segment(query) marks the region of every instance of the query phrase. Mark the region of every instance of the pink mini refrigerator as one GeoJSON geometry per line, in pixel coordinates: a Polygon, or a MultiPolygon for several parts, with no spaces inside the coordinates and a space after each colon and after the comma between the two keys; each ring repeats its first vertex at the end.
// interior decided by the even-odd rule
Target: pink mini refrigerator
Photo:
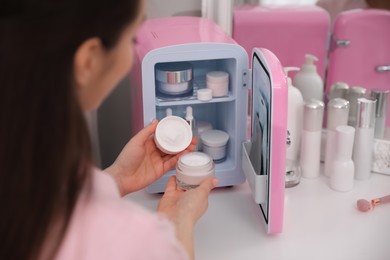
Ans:
{"type": "MultiPolygon", "coordinates": [[[[329,59],[328,73],[326,83],[326,89],[329,93],[332,84],[339,81],[344,82],[351,86],[360,86],[369,89],[390,90],[390,11],[370,9],[358,9],[340,13],[335,19],[329,59]]],[[[387,108],[387,125],[390,126],[390,105],[387,108]]]]}
{"type": "MultiPolygon", "coordinates": [[[[317,71],[324,80],[327,52],[327,47],[329,35],[330,21],[329,15],[324,9],[314,6],[270,6],[248,5],[241,5],[234,8],[233,21],[233,38],[244,48],[250,56],[253,48],[258,47],[266,48],[273,52],[279,59],[283,66],[290,66],[301,67],[305,62],[305,54],[312,54],[318,58],[317,67],[317,71]]],[[[290,77],[294,76],[291,73],[290,77]]]]}
{"type": "MultiPolygon", "coordinates": [[[[282,231],[283,221],[287,110],[287,89],[285,76],[277,57],[266,49],[254,49],[252,56],[252,71],[248,67],[248,56],[245,50],[210,20],[197,17],[169,17],[145,21],[136,38],[136,52],[137,56],[131,77],[134,82],[131,94],[133,133],[151,122],[155,118],[162,120],[168,111],[173,115],[184,118],[188,106],[192,107],[193,115],[197,123],[227,133],[229,137],[226,147],[226,156],[220,160],[214,160],[216,176],[220,181],[219,187],[236,185],[248,181],[254,200],[259,205],[269,233],[278,233],[282,231]],[[226,93],[213,92],[212,99],[206,98],[201,94],[208,84],[208,73],[216,71],[227,73],[228,77],[226,93]],[[248,88],[253,88],[252,105],[252,136],[250,141],[247,137],[248,88]],[[169,76],[163,72],[169,69],[175,72],[169,76]]],[[[176,173],[173,169],[147,188],[148,192],[159,193],[164,191],[168,178],[176,173]]],[[[198,133],[202,128],[198,127],[198,133]]]]}

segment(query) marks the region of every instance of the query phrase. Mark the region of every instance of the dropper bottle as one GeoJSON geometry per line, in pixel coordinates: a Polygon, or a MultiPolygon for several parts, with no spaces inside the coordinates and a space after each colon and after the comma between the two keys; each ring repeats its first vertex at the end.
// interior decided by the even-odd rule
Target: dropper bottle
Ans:
{"type": "MultiPolygon", "coordinates": [[[[198,133],[196,123],[196,121],[193,115],[193,108],[191,106],[187,106],[186,108],[186,112],[185,119],[190,126],[192,131],[193,137],[196,137],[198,140],[198,133]]],[[[198,147],[196,147],[196,150],[198,150],[198,147]]]]}

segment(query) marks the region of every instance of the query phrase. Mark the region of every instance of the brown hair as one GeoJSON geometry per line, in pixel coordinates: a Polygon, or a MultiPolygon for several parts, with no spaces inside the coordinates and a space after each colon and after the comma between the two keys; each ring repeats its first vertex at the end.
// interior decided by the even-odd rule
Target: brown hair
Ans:
{"type": "Polygon", "coordinates": [[[56,1],[44,0],[36,1],[4,0],[0,9],[0,84],[1,88],[0,101],[0,163],[1,167],[0,196],[0,204],[3,209],[0,215],[0,259],[37,259],[40,255],[47,235],[59,219],[60,232],[55,234],[57,238],[49,256],[53,257],[60,244],[81,189],[88,185],[92,163],[89,137],[82,110],[76,95],[73,80],[73,60],[75,52],[82,42],[92,37],[99,37],[107,49],[114,46],[124,28],[138,16],[141,0],[105,0],[60,0],[56,1]]]}

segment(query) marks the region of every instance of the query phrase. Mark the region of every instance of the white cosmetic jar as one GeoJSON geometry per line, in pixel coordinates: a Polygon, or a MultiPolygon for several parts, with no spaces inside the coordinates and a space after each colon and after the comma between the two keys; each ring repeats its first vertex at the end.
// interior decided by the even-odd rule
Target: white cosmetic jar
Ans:
{"type": "Polygon", "coordinates": [[[178,62],[174,63],[161,63],[157,64],[155,68],[156,82],[157,90],[161,93],[165,95],[174,96],[181,96],[189,94],[192,95],[193,87],[193,67],[191,63],[187,62],[178,62]]]}
{"type": "Polygon", "coordinates": [[[212,158],[208,155],[204,153],[200,152],[190,152],[192,153],[187,153],[181,156],[180,157],[176,166],[176,182],[181,188],[186,190],[190,189],[195,188],[206,178],[215,176],[215,166],[212,158]]]}
{"type": "MultiPolygon", "coordinates": [[[[196,125],[197,127],[197,131],[199,136],[204,132],[208,130],[214,129],[211,123],[206,121],[197,121],[196,125]]],[[[199,138],[197,146],[198,146],[198,150],[201,151],[203,150],[203,147],[201,139],[199,138]]]]}
{"type": "Polygon", "coordinates": [[[207,88],[211,89],[213,97],[221,97],[226,96],[228,95],[229,79],[229,75],[227,72],[223,71],[211,71],[206,74],[206,84],[207,88]]]}
{"type": "Polygon", "coordinates": [[[229,135],[225,132],[220,130],[216,130],[212,129],[213,130],[208,130],[203,132],[200,136],[203,147],[203,152],[204,152],[211,156],[214,161],[219,161],[223,160],[226,156],[226,146],[229,139],[229,135]]]}
{"type": "Polygon", "coordinates": [[[190,144],[192,140],[192,131],[190,126],[183,118],[176,116],[168,116],[159,121],[157,126],[154,137],[155,143],[158,148],[162,151],[167,154],[176,154],[186,149],[190,144]]]}

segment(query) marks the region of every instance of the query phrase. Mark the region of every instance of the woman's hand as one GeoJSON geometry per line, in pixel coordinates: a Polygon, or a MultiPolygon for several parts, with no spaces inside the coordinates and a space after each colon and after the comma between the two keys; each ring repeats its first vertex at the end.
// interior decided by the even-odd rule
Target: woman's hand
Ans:
{"type": "Polygon", "coordinates": [[[165,214],[168,218],[172,220],[176,227],[177,236],[188,252],[191,259],[194,259],[193,234],[193,229],[197,221],[205,212],[208,206],[208,196],[210,192],[218,183],[218,179],[212,178],[208,178],[201,183],[197,188],[185,191],[176,185],[176,176],[171,176],[166,187],[165,192],[158,206],[158,212],[165,214]]]}
{"type": "Polygon", "coordinates": [[[128,142],[114,163],[109,168],[105,169],[106,172],[113,176],[117,183],[121,194],[123,196],[129,193],[143,188],[150,184],[159,178],[165,173],[173,168],[176,164],[178,159],[182,154],[195,149],[196,140],[195,139],[185,151],[175,155],[169,155],[162,152],[156,147],[153,136],[157,126],[158,121],[153,119],[153,122],[144,128],[128,142]]]}

